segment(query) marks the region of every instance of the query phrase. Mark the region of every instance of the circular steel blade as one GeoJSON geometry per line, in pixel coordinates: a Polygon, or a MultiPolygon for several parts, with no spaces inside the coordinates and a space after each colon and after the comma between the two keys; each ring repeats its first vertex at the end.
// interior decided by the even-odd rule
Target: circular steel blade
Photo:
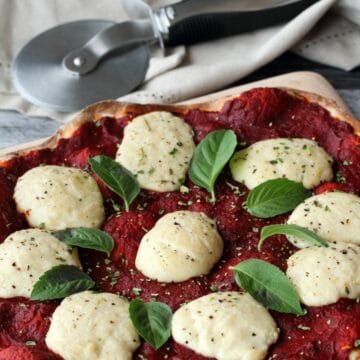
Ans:
{"type": "Polygon", "coordinates": [[[71,51],[82,46],[92,37],[114,23],[109,21],[95,20],[84,20],[61,25],[51,29],[39,35],[29,42],[20,52],[16,58],[13,67],[13,77],[15,86],[22,96],[34,104],[60,111],[69,112],[78,110],[90,104],[101,100],[117,98],[130,92],[140,85],[144,79],[148,67],[149,57],[149,51],[146,44],[119,51],[101,61],[95,70],[87,74],[77,75],[66,70],[62,64],[63,58],[71,51]]]}

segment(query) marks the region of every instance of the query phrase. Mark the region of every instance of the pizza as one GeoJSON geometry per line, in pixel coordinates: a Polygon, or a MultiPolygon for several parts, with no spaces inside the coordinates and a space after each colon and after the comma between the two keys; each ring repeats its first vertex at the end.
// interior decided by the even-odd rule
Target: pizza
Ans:
{"type": "Polygon", "coordinates": [[[239,95],[203,104],[170,106],[126,104],[108,101],[89,106],[42,145],[6,155],[0,163],[0,360],[85,359],[146,359],[197,360],[211,358],[222,360],[262,359],[360,359],[360,123],[331,101],[313,94],[282,88],[256,88],[239,95]]]}

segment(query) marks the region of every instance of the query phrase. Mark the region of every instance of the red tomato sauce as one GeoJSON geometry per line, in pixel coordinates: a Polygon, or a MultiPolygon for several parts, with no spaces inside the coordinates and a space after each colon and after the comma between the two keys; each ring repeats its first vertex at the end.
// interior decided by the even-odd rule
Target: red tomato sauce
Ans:
{"type": "MultiPolygon", "coordinates": [[[[235,183],[231,178],[229,170],[225,169],[217,181],[216,189],[217,199],[215,204],[209,202],[209,194],[186,180],[185,185],[191,190],[187,193],[174,192],[162,193],[143,191],[131,206],[130,212],[118,212],[116,204],[122,206],[121,200],[97,179],[103,193],[107,215],[103,228],[114,238],[115,246],[110,259],[98,252],[80,249],[79,253],[84,268],[96,282],[99,289],[123,295],[130,299],[137,297],[147,300],[154,299],[167,303],[175,310],[183,304],[215,290],[239,290],[228,267],[250,258],[258,258],[271,262],[286,271],[286,259],[296,250],[282,235],[274,236],[265,242],[261,252],[256,251],[261,227],[269,224],[283,222],[287,216],[280,216],[270,219],[258,219],[248,214],[242,205],[246,198],[248,191],[243,185],[235,183]],[[165,284],[150,280],[137,271],[134,265],[137,250],[142,237],[163,214],[183,209],[203,212],[216,220],[225,245],[224,255],[209,275],[191,279],[178,284],[165,284]]],[[[283,91],[275,89],[256,89],[245,93],[240,97],[226,103],[220,112],[206,112],[192,109],[181,117],[194,128],[197,143],[211,131],[223,128],[231,128],[237,133],[239,149],[260,140],[281,137],[297,137],[315,139],[334,159],[333,169],[338,181],[320,185],[314,192],[319,193],[337,188],[360,195],[360,139],[349,124],[336,120],[323,108],[304,99],[293,98],[283,91]]],[[[347,359],[355,340],[360,338],[360,305],[355,301],[344,299],[335,304],[321,307],[310,307],[304,317],[271,312],[281,331],[279,341],[268,350],[270,359],[347,359]]],[[[17,178],[30,168],[44,164],[52,164],[78,167],[89,171],[88,158],[100,154],[114,157],[125,126],[137,113],[119,119],[105,118],[95,123],[86,123],[78,129],[71,139],[61,139],[56,149],[35,151],[11,160],[0,171],[0,242],[10,233],[27,227],[25,219],[17,214],[12,195],[17,178]]],[[[50,324],[51,314],[60,302],[34,302],[20,298],[10,299],[0,299],[0,360],[27,360],[60,359],[47,348],[44,340],[50,324]]],[[[146,359],[196,360],[205,358],[170,340],[159,351],[153,350],[150,345],[143,343],[133,358],[146,359]]]]}

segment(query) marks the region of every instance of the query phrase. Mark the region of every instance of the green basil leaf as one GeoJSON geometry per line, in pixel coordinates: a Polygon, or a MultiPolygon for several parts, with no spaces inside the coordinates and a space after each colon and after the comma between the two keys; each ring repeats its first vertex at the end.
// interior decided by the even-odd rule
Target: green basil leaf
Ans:
{"type": "Polygon", "coordinates": [[[105,232],[98,229],[92,228],[80,227],[78,228],[72,228],[58,231],[54,231],[52,234],[57,238],[63,242],[69,245],[84,248],[110,253],[114,246],[114,242],[111,236],[105,232]]]}
{"type": "Polygon", "coordinates": [[[130,205],[140,192],[140,188],[138,183],[135,177],[131,172],[114,160],[109,157],[101,155],[99,155],[89,159],[89,162],[94,172],[111,190],[117,194],[123,199],[125,206],[126,211],[129,211],[129,207],[130,205]]]}
{"type": "Polygon", "coordinates": [[[218,130],[210,133],[199,143],[195,150],[192,160],[189,172],[189,176],[192,182],[199,186],[204,188],[212,194],[212,201],[215,201],[214,185],[217,178],[224,167],[231,157],[237,145],[237,141],[235,133],[231,130],[218,130]]]}
{"type": "Polygon", "coordinates": [[[235,267],[233,269],[235,277],[235,280],[239,287],[244,288],[249,294],[266,307],[273,310],[284,313],[289,313],[299,315],[303,315],[304,311],[301,307],[299,297],[293,285],[283,272],[275,266],[265,261],[257,259],[250,259],[240,263],[235,267]]]}
{"type": "Polygon", "coordinates": [[[298,205],[311,195],[311,191],[307,190],[302,184],[283,178],[269,180],[255,187],[249,194],[246,201],[246,209],[252,214],[258,217],[267,218],[282,214],[294,209],[298,205]]]}
{"type": "Polygon", "coordinates": [[[258,249],[260,252],[262,244],[264,240],[271,236],[280,234],[283,235],[290,235],[305,241],[311,245],[317,246],[328,247],[327,241],[325,241],[314,232],[306,228],[297,225],[291,224],[276,224],[274,225],[265,226],[261,229],[260,240],[258,244],[258,249]]]}
{"type": "Polygon", "coordinates": [[[45,272],[34,285],[31,294],[31,299],[40,301],[58,299],[64,298],[72,294],[93,288],[95,286],[95,282],[86,274],[75,266],[69,265],[58,265],[45,272]]]}
{"type": "Polygon", "coordinates": [[[163,303],[153,301],[146,303],[139,299],[135,299],[130,302],[129,311],[130,317],[134,326],[141,337],[142,337],[156,350],[160,348],[169,338],[171,334],[171,329],[172,311],[170,307],[163,303]]]}

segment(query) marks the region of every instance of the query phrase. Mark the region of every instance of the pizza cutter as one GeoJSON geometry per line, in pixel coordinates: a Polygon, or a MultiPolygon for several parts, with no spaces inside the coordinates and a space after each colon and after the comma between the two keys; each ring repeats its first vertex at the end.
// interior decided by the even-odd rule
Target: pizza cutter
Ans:
{"type": "Polygon", "coordinates": [[[154,44],[161,47],[194,43],[254,30],[288,20],[294,17],[317,0],[221,0],[185,0],[154,10],[142,0],[123,0],[124,7],[134,20],[118,23],[101,20],[86,20],[67,23],[53,28],[39,35],[29,42],[18,54],[13,65],[13,77],[15,86],[22,96],[34,104],[59,111],[69,112],[78,110],[97,101],[116,98],[131,92],[143,82],[148,67],[150,55],[150,46],[154,44]]]}

